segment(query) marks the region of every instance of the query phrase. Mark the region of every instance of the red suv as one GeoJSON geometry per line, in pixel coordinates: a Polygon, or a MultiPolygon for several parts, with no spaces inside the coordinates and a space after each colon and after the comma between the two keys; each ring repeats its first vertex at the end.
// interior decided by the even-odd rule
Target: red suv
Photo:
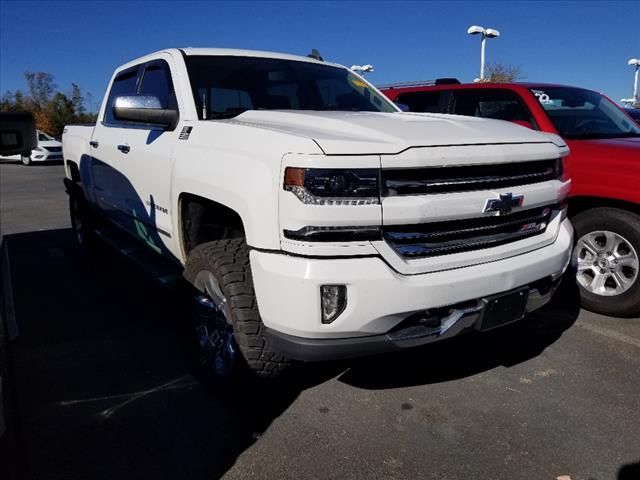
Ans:
{"type": "Polygon", "coordinates": [[[602,94],[585,89],[558,85],[530,83],[488,83],[462,84],[450,78],[431,84],[405,84],[380,88],[390,99],[411,112],[447,113],[510,121],[535,130],[557,134],[564,138],[571,150],[565,168],[572,180],[572,189],[569,201],[569,213],[576,231],[577,242],[574,250],[573,259],[583,306],[598,313],[621,316],[637,316],[640,312],[640,280],[639,276],[640,232],[640,127],[620,108],[602,94]]]}

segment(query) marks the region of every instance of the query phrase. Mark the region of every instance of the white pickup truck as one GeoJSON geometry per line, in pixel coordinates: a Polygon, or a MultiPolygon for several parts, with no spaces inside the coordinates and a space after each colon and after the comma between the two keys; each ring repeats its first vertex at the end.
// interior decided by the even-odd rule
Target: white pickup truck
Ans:
{"type": "Polygon", "coordinates": [[[78,242],[87,243],[98,225],[115,225],[184,269],[184,277],[196,288],[194,320],[205,359],[221,377],[244,373],[266,377],[278,375],[292,360],[309,361],[353,357],[421,345],[471,330],[488,330],[520,319],[549,300],[569,262],[573,231],[564,211],[570,183],[563,173],[563,160],[569,150],[558,136],[542,134],[505,122],[449,115],[403,113],[363,78],[344,67],[313,58],[254,51],[186,48],[160,51],[124,64],[115,71],[94,127],[67,126],[62,138],[72,223],[78,242]]]}

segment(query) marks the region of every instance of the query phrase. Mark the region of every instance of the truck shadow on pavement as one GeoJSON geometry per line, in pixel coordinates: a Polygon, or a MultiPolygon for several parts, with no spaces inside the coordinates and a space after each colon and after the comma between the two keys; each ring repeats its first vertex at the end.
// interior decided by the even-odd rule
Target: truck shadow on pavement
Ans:
{"type": "Polygon", "coordinates": [[[382,389],[431,384],[467,377],[501,366],[508,367],[521,363],[537,356],[558,339],[577,319],[579,312],[579,299],[577,287],[569,282],[563,281],[551,302],[539,310],[534,312],[521,321],[486,333],[473,333],[396,354],[383,355],[365,360],[361,359],[352,363],[351,368],[339,377],[340,381],[358,388],[375,389],[382,389]]]}
{"type": "Polygon", "coordinates": [[[18,455],[15,467],[21,478],[89,478],[93,479],[136,478],[219,478],[233,465],[237,457],[254,443],[277,417],[281,415],[306,387],[317,384],[338,373],[328,368],[312,368],[266,390],[220,389],[206,379],[199,368],[195,341],[179,295],[167,292],[115,253],[106,249],[88,258],[78,251],[70,229],[11,235],[4,238],[9,258],[13,303],[19,335],[9,346],[10,389],[18,455]]]}
{"type": "Polygon", "coordinates": [[[163,290],[124,259],[106,248],[89,257],[78,251],[70,229],[15,234],[4,238],[9,258],[13,305],[20,336],[9,345],[10,385],[19,454],[16,460],[22,478],[166,478],[219,479],[295,400],[301,392],[340,374],[339,380],[359,388],[380,389],[439,382],[464,377],[502,365],[510,366],[538,355],[575,321],[578,311],[574,291],[563,289],[560,299],[527,321],[486,335],[474,335],[412,351],[354,361],[304,366],[279,383],[256,389],[221,389],[206,379],[198,365],[196,344],[180,295],[163,290]]]}

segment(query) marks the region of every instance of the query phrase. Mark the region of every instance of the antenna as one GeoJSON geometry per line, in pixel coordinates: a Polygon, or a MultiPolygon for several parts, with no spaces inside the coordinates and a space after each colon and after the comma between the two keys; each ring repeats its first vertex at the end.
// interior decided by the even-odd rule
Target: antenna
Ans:
{"type": "Polygon", "coordinates": [[[202,116],[203,120],[207,120],[207,90],[203,88],[201,96],[202,104],[202,116]]]}
{"type": "Polygon", "coordinates": [[[307,57],[313,58],[320,61],[324,61],[323,57],[322,57],[317,49],[313,48],[310,54],[307,55],[307,57]]]}

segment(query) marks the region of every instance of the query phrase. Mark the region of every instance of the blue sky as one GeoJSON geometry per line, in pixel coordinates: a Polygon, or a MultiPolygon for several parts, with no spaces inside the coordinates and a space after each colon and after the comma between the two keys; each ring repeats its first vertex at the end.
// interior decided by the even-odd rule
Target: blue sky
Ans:
{"type": "Polygon", "coordinates": [[[479,74],[479,38],[466,35],[467,26],[476,24],[499,29],[503,36],[489,42],[487,49],[488,60],[520,65],[527,81],[556,82],[587,87],[603,92],[616,101],[632,95],[633,71],[626,63],[629,58],[640,57],[640,1],[527,2],[523,1],[429,2],[406,1],[274,2],[109,1],[22,1],[0,0],[0,91],[24,89],[23,71],[45,71],[53,74],[59,87],[65,92],[73,81],[92,94],[94,103],[99,103],[114,67],[138,56],[164,48],[178,46],[202,46],[259,49],[304,54],[317,47],[326,59],[347,65],[371,63],[377,70],[368,77],[374,84],[455,76],[469,82],[479,74]]]}

